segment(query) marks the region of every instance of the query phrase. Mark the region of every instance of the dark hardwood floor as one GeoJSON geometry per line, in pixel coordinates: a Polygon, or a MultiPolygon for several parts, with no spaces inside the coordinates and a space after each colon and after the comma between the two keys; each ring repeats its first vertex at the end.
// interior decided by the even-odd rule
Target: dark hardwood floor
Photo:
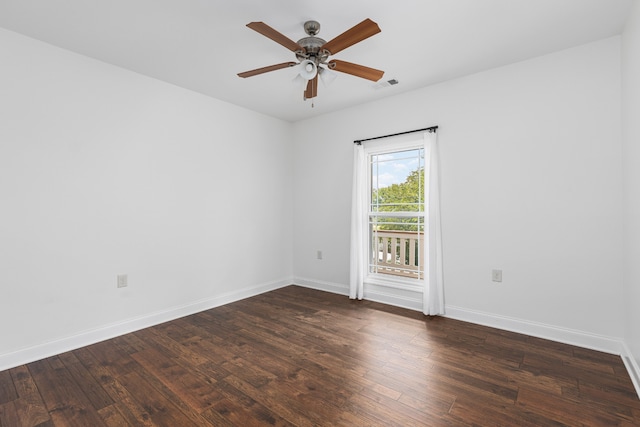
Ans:
{"type": "Polygon", "coordinates": [[[342,296],[291,286],[19,367],[0,373],[0,426],[244,426],[484,426],[589,426],[640,425],[640,403],[620,357],[443,318],[426,318],[422,314],[366,301],[354,302],[342,296]]]}

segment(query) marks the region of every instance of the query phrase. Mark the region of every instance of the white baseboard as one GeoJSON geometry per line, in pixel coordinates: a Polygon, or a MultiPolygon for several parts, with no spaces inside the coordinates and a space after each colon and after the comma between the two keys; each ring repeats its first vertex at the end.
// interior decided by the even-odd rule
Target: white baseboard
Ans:
{"type": "Polygon", "coordinates": [[[451,306],[445,306],[445,317],[496,328],[518,333],[595,350],[612,354],[621,355],[622,351],[622,340],[618,338],[613,338],[565,328],[509,317],[451,306]]]}
{"type": "Polygon", "coordinates": [[[632,353],[627,346],[626,343],[623,343],[623,351],[621,355],[623,361],[632,381],[639,398],[640,398],[640,367],[634,357],[632,353]]]}
{"type": "MultiPolygon", "coordinates": [[[[405,290],[400,290],[394,294],[394,288],[389,288],[389,291],[381,290],[379,286],[371,286],[365,285],[364,299],[367,300],[404,308],[418,311],[422,311],[422,294],[410,295],[412,293],[405,290]]],[[[300,286],[346,296],[350,295],[348,285],[321,281],[305,278],[295,277],[293,283],[300,286]]]]}
{"type": "Polygon", "coordinates": [[[293,281],[292,283],[299,286],[331,293],[348,296],[349,294],[349,287],[346,285],[334,283],[299,277],[294,277],[293,281]]]}
{"type": "Polygon", "coordinates": [[[179,306],[133,318],[124,321],[85,331],[53,341],[15,351],[10,353],[0,354],[0,371],[8,369],[49,357],[122,335],[206,310],[237,301],[287,286],[293,283],[293,279],[284,279],[262,284],[223,294],[215,297],[203,299],[179,306]]]}

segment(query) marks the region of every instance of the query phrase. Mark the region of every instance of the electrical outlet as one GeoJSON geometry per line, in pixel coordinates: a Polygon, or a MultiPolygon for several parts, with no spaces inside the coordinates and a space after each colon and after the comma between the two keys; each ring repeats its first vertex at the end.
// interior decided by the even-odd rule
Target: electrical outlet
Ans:
{"type": "Polygon", "coordinates": [[[493,269],[492,272],[492,280],[495,282],[502,282],[502,270],[498,269],[493,269]]]}
{"type": "Polygon", "coordinates": [[[323,254],[321,250],[317,250],[317,258],[318,260],[322,260],[323,258],[323,254]]]}
{"type": "Polygon", "coordinates": [[[128,278],[126,274],[122,274],[117,276],[117,287],[120,288],[127,287],[128,285],[128,278]]]}

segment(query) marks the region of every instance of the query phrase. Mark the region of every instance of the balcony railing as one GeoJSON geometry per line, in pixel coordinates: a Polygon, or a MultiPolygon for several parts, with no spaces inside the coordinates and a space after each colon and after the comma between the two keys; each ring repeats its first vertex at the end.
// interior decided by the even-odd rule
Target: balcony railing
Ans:
{"type": "Polygon", "coordinates": [[[424,248],[424,242],[423,233],[417,233],[414,231],[396,231],[378,230],[373,233],[371,268],[371,272],[418,279],[423,279],[423,269],[420,263],[424,248]]]}

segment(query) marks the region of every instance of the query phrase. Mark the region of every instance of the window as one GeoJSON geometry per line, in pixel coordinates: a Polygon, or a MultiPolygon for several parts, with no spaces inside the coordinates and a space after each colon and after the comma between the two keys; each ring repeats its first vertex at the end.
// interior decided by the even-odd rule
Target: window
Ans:
{"type": "Polygon", "coordinates": [[[424,146],[420,142],[416,147],[397,151],[379,150],[368,150],[367,159],[369,166],[368,219],[369,249],[368,259],[369,263],[368,273],[375,276],[379,274],[391,276],[395,279],[415,279],[420,280],[424,279],[422,256],[424,249],[424,146]]]}
{"type": "Polygon", "coordinates": [[[438,315],[444,313],[444,293],[440,207],[439,169],[436,127],[358,141],[354,146],[354,159],[352,196],[349,298],[354,299],[364,299],[366,285],[383,285],[422,293],[424,315],[438,315]],[[422,135],[416,134],[424,130],[422,135]]]}

